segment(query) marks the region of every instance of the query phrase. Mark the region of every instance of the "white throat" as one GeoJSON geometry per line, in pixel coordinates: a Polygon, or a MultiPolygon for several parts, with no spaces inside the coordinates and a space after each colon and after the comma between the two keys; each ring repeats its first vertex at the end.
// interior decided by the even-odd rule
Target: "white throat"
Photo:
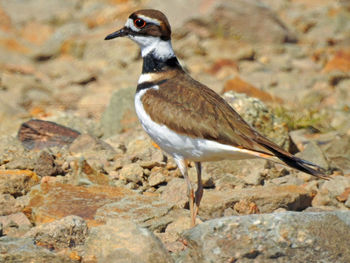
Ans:
{"type": "Polygon", "coordinates": [[[167,59],[175,56],[170,40],[164,41],[166,40],[162,40],[158,37],[146,36],[131,36],[129,37],[139,45],[141,49],[141,53],[142,57],[144,57],[151,53],[157,58],[161,60],[165,60],[167,59]]]}

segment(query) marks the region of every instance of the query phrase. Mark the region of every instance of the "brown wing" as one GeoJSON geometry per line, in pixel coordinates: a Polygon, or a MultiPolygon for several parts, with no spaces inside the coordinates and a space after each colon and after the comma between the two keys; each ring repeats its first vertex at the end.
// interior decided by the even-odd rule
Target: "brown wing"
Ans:
{"type": "Polygon", "coordinates": [[[179,133],[193,135],[191,136],[217,141],[221,143],[262,152],[271,153],[266,149],[260,146],[253,139],[260,135],[246,123],[229,105],[226,101],[213,91],[185,74],[177,75],[176,80],[172,78],[161,84],[159,89],[151,89],[147,91],[142,100],[145,110],[151,117],[155,121],[166,125],[171,129],[179,133]]]}

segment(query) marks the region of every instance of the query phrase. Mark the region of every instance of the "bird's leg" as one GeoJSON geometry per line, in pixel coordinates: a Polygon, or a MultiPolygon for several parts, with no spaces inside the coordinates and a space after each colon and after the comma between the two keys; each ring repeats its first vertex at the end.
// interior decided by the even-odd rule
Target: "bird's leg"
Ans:
{"type": "Polygon", "coordinates": [[[187,162],[183,159],[178,157],[174,157],[175,161],[177,164],[178,168],[179,168],[181,173],[185,179],[187,184],[187,192],[189,200],[189,205],[191,217],[191,227],[193,227],[195,226],[194,199],[194,191],[192,185],[188,176],[187,162]]]}
{"type": "Polygon", "coordinates": [[[194,217],[196,217],[199,209],[200,204],[203,194],[203,187],[201,175],[202,170],[201,167],[201,163],[199,162],[195,162],[196,169],[197,173],[197,189],[195,193],[195,204],[196,204],[194,213],[194,217]]]}

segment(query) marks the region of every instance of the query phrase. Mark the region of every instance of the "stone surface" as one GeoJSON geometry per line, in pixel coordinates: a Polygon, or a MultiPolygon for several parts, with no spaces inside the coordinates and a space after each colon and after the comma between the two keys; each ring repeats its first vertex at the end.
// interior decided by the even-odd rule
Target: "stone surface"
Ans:
{"type": "Polygon", "coordinates": [[[49,262],[56,263],[70,263],[77,262],[64,255],[60,255],[52,252],[45,248],[40,247],[33,244],[33,240],[30,238],[22,238],[0,237],[0,262],[30,262],[45,263],[49,262]]]}
{"type": "Polygon", "coordinates": [[[167,224],[168,224],[174,220],[173,215],[169,214],[172,209],[173,205],[166,202],[160,199],[156,196],[134,195],[135,196],[126,197],[116,202],[109,203],[97,209],[94,219],[98,221],[106,221],[111,218],[131,220],[141,226],[146,227],[152,230],[156,230],[160,231],[165,228],[167,224]]]}
{"type": "Polygon", "coordinates": [[[212,220],[203,223],[188,231],[183,235],[188,244],[186,250],[181,255],[177,262],[229,262],[233,260],[240,262],[281,262],[348,262],[350,258],[349,248],[347,244],[350,242],[349,237],[350,231],[349,212],[317,213],[305,213],[286,212],[282,213],[229,217],[212,220]]]}
{"type": "Polygon", "coordinates": [[[243,118],[248,123],[262,134],[287,150],[289,147],[289,141],[288,130],[281,119],[276,116],[275,115],[272,110],[267,107],[263,102],[258,99],[249,97],[247,95],[234,92],[230,91],[223,95],[224,98],[243,118]]]}
{"type": "Polygon", "coordinates": [[[109,262],[113,263],[120,262],[140,262],[144,263],[149,262],[173,262],[172,258],[157,237],[154,236],[151,232],[144,228],[139,227],[130,221],[118,219],[109,219],[105,225],[91,228],[89,236],[86,242],[86,248],[84,258],[96,258],[98,262],[109,262]]]}
{"type": "Polygon", "coordinates": [[[186,204],[188,202],[187,187],[186,183],[184,179],[177,178],[173,178],[167,185],[164,189],[162,195],[162,199],[168,203],[171,204],[175,205],[180,208],[184,208],[186,204]]]}
{"type": "Polygon", "coordinates": [[[299,211],[311,206],[312,196],[310,192],[303,188],[295,185],[277,186],[270,185],[272,186],[264,186],[252,188],[238,189],[217,191],[215,190],[210,190],[204,191],[204,193],[199,211],[199,216],[206,219],[223,216],[225,211],[225,210],[234,208],[234,205],[238,202],[244,200],[256,203],[258,210],[262,213],[268,213],[280,208],[284,208],[288,210],[299,211]]]}
{"type": "Polygon", "coordinates": [[[105,111],[101,119],[101,123],[104,133],[104,137],[109,137],[113,135],[134,127],[138,124],[136,115],[133,104],[134,98],[135,88],[130,88],[126,89],[122,89],[114,92],[111,98],[110,102],[105,111]]]}
{"type": "Polygon", "coordinates": [[[8,194],[1,194],[0,197],[0,216],[7,215],[19,212],[23,209],[23,207],[17,203],[15,198],[12,195],[8,194]]]}
{"type": "Polygon", "coordinates": [[[61,219],[54,221],[50,223],[43,224],[33,228],[25,234],[25,237],[31,237],[36,245],[56,250],[64,248],[72,248],[83,245],[88,234],[88,228],[86,223],[81,217],[77,216],[68,216],[61,219]]]}
{"type": "Polygon", "coordinates": [[[16,197],[19,196],[24,195],[29,191],[32,186],[39,183],[39,179],[37,175],[33,172],[29,170],[0,170],[0,193],[5,194],[10,194],[16,197]]]}
{"type": "Polygon", "coordinates": [[[25,209],[33,221],[37,224],[47,223],[71,215],[76,215],[81,217],[89,223],[93,224],[96,210],[106,204],[120,200],[127,195],[132,197],[133,193],[129,189],[107,186],[90,186],[92,187],[75,186],[67,184],[53,183],[42,183],[39,189],[33,189],[30,193],[31,200],[25,209]]]}

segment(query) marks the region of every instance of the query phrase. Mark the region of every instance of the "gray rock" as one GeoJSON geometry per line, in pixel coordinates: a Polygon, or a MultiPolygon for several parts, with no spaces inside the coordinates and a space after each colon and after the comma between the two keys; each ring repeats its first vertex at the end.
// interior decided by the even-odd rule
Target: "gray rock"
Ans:
{"type": "Polygon", "coordinates": [[[163,200],[170,204],[174,205],[179,208],[184,208],[187,202],[188,202],[187,187],[186,183],[184,179],[177,178],[173,178],[167,185],[163,190],[163,192],[161,198],[163,200]]]}
{"type": "Polygon", "coordinates": [[[223,97],[243,118],[248,123],[262,134],[270,139],[285,149],[289,149],[289,139],[288,130],[281,119],[274,115],[271,109],[268,108],[263,102],[258,99],[246,96],[247,95],[231,91],[225,93],[223,97]]]}
{"type": "Polygon", "coordinates": [[[44,246],[56,249],[68,248],[72,248],[78,246],[83,245],[88,234],[88,228],[86,222],[81,217],[72,215],[73,216],[68,216],[50,223],[43,224],[31,229],[28,233],[26,233],[25,237],[31,237],[35,243],[39,243],[44,246]]]}
{"type": "Polygon", "coordinates": [[[23,209],[23,207],[17,203],[15,198],[12,195],[8,194],[0,194],[0,216],[3,216],[19,212],[23,209]]]}
{"type": "Polygon", "coordinates": [[[226,209],[234,209],[236,203],[243,202],[255,204],[258,212],[265,213],[272,212],[279,208],[283,208],[290,210],[299,211],[311,206],[312,197],[311,193],[301,187],[293,185],[285,185],[281,186],[269,185],[267,186],[250,188],[221,190],[222,191],[214,190],[206,190],[204,193],[199,210],[199,214],[201,218],[208,219],[223,216],[226,209]]]}
{"type": "Polygon", "coordinates": [[[110,102],[102,116],[101,121],[103,132],[105,138],[121,132],[129,128],[135,127],[136,123],[138,124],[136,115],[134,107],[134,100],[135,88],[129,88],[123,89],[114,92],[111,98],[110,102]],[[135,122],[129,122],[130,120],[135,119],[135,122]]]}
{"type": "Polygon", "coordinates": [[[135,163],[131,163],[124,166],[119,172],[119,179],[123,180],[128,182],[139,183],[142,181],[143,174],[143,170],[141,166],[139,164],[135,163]]]}
{"type": "Polygon", "coordinates": [[[31,226],[31,224],[29,220],[22,212],[18,212],[18,213],[11,214],[6,216],[0,216],[0,224],[1,222],[4,228],[11,224],[16,224],[18,227],[23,226],[31,226]]]}
{"type": "Polygon", "coordinates": [[[34,172],[39,176],[41,177],[48,176],[53,176],[64,173],[61,167],[55,163],[55,156],[51,154],[46,151],[42,151],[39,156],[35,164],[34,172]]]}
{"type": "Polygon", "coordinates": [[[60,54],[62,45],[65,41],[71,37],[82,34],[86,31],[86,26],[82,23],[74,21],[74,22],[67,23],[58,28],[55,32],[50,38],[50,39],[46,41],[44,45],[40,46],[40,48],[36,49],[31,56],[37,60],[46,60],[60,54]]]}
{"type": "Polygon", "coordinates": [[[114,157],[117,153],[115,149],[107,143],[91,135],[87,134],[82,134],[74,140],[74,142],[70,145],[69,150],[74,156],[83,158],[90,164],[95,168],[102,166],[108,162],[109,160],[113,160],[114,157]]]}
{"type": "Polygon", "coordinates": [[[180,254],[177,262],[230,262],[234,259],[237,262],[350,262],[350,249],[348,245],[350,242],[350,212],[325,212],[321,213],[313,212],[303,213],[289,212],[279,213],[230,217],[211,220],[203,223],[188,231],[184,236],[188,243],[186,250],[180,254]]]}
{"type": "Polygon", "coordinates": [[[86,242],[85,253],[84,259],[87,258],[93,258],[97,259],[97,262],[116,263],[122,263],[127,262],[134,263],[173,262],[172,258],[158,238],[153,235],[149,230],[139,227],[130,221],[118,219],[109,219],[106,224],[96,227],[92,227],[88,238],[86,242]]]}
{"type": "Polygon", "coordinates": [[[165,182],[166,182],[166,178],[162,173],[158,172],[159,173],[154,173],[153,175],[153,173],[149,176],[148,181],[150,186],[156,186],[165,182]]]}
{"type": "Polygon", "coordinates": [[[301,158],[311,162],[325,169],[329,169],[329,165],[323,152],[320,147],[315,143],[317,142],[312,142],[308,143],[303,151],[295,155],[301,158]]]}
{"type": "Polygon", "coordinates": [[[96,213],[94,218],[99,221],[105,221],[111,218],[120,219],[131,220],[141,226],[146,227],[151,230],[160,230],[165,228],[174,218],[168,213],[172,210],[173,205],[161,200],[157,197],[154,196],[136,195],[134,196],[128,196],[117,202],[107,204],[97,209],[96,213]]]}
{"type": "Polygon", "coordinates": [[[46,262],[59,263],[72,263],[77,262],[64,255],[56,254],[43,247],[36,246],[31,238],[22,238],[0,237],[0,262],[8,262],[10,263],[25,262],[48,263],[46,262]]]}
{"type": "Polygon", "coordinates": [[[0,138],[0,164],[6,169],[19,169],[26,170],[24,169],[33,170],[34,168],[37,157],[37,154],[24,149],[20,141],[16,138],[12,136],[5,136],[0,138]]]}
{"type": "Polygon", "coordinates": [[[30,191],[31,187],[39,183],[39,179],[37,175],[33,172],[28,170],[9,170],[0,173],[0,194],[9,194],[15,196],[15,197],[24,195],[28,192],[30,191]]]}

